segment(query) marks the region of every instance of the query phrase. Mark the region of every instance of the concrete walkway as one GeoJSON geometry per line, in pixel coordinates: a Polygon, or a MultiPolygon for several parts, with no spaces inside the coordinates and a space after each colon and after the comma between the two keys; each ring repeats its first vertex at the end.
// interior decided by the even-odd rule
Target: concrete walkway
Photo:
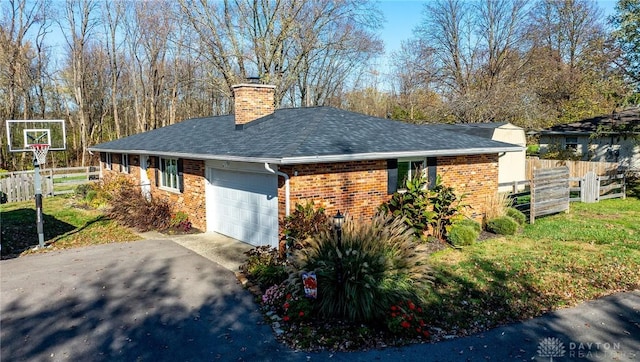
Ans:
{"type": "Polygon", "coordinates": [[[171,240],[184,247],[214,262],[235,273],[239,270],[239,266],[245,262],[246,258],[245,252],[249,251],[253,246],[218,233],[205,233],[178,235],[167,235],[156,232],[148,232],[140,234],[144,239],[164,239],[171,240]]]}

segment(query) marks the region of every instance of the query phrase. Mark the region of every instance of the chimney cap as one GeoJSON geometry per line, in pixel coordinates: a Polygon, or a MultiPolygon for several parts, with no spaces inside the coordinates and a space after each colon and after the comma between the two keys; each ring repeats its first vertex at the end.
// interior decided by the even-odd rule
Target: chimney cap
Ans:
{"type": "Polygon", "coordinates": [[[256,88],[265,88],[274,89],[277,87],[274,85],[263,84],[243,83],[239,83],[241,84],[236,84],[231,86],[232,89],[247,87],[256,88]]]}

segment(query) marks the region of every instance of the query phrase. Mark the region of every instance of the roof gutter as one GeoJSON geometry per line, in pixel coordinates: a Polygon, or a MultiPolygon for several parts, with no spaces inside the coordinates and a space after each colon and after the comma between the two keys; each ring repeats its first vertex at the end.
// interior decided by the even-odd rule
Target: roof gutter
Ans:
{"type": "Polygon", "coordinates": [[[285,179],[285,216],[288,217],[290,216],[290,184],[289,180],[290,180],[289,176],[285,173],[280,171],[276,171],[271,168],[269,164],[265,162],[264,166],[266,170],[273,174],[275,174],[281,176],[285,179]]]}
{"type": "Polygon", "coordinates": [[[239,162],[262,163],[285,165],[290,165],[310,163],[342,162],[389,159],[398,158],[423,157],[435,157],[458,156],[478,154],[493,154],[505,152],[518,152],[524,150],[525,147],[515,145],[511,146],[484,148],[475,148],[444,150],[420,151],[388,152],[361,153],[294,157],[284,157],[280,158],[272,157],[260,157],[225,155],[216,155],[145,150],[132,150],[92,148],[87,148],[92,151],[116,153],[142,154],[171,157],[205,160],[235,161],[239,162]]]}
{"type": "Polygon", "coordinates": [[[334,155],[311,156],[283,158],[280,164],[300,164],[309,163],[332,162],[343,162],[386,159],[420,157],[437,157],[456,156],[480,154],[497,154],[505,152],[516,152],[525,150],[525,147],[519,146],[511,147],[498,147],[486,149],[477,148],[454,150],[420,151],[393,152],[352,154],[334,155]]]}

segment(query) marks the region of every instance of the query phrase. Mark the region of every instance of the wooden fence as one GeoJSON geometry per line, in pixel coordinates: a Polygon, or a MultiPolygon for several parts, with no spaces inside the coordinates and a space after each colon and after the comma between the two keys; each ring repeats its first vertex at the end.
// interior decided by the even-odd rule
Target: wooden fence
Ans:
{"type": "MultiPolygon", "coordinates": [[[[72,193],[76,185],[87,183],[98,179],[99,175],[99,169],[96,165],[86,167],[77,167],[65,168],[45,169],[40,171],[42,186],[42,192],[43,196],[53,196],[63,194],[72,193]]],[[[34,170],[28,171],[6,172],[0,174],[0,203],[25,201],[34,199],[35,195],[34,178],[34,170]]]]}
{"type": "Polygon", "coordinates": [[[512,187],[509,197],[514,201],[514,207],[530,216],[530,222],[534,222],[535,217],[551,213],[560,212],[565,210],[554,211],[556,206],[560,207],[560,196],[562,196],[562,205],[565,205],[564,197],[568,194],[568,202],[580,202],[591,203],[606,199],[626,197],[626,181],[624,173],[610,172],[605,175],[598,175],[591,170],[581,177],[568,177],[567,166],[561,168],[565,179],[557,181],[556,186],[551,186],[551,175],[544,175],[547,171],[553,174],[552,169],[535,170],[533,179],[513,182],[502,183],[498,186],[508,186],[512,187]],[[559,203],[554,205],[554,200],[559,203]],[[543,172],[542,176],[537,174],[543,172]],[[540,210],[546,213],[541,214],[540,210]]]}
{"type": "Polygon", "coordinates": [[[569,181],[569,170],[567,166],[562,167],[545,169],[535,169],[531,183],[530,218],[530,223],[533,224],[536,217],[565,211],[569,210],[569,200],[570,196],[569,181]]]}
{"type": "Polygon", "coordinates": [[[598,175],[602,175],[613,171],[617,171],[618,167],[618,163],[610,162],[573,161],[565,160],[553,160],[533,158],[531,157],[526,159],[526,180],[532,180],[535,169],[545,169],[566,166],[569,170],[569,177],[576,178],[581,178],[589,172],[593,172],[598,175]]]}

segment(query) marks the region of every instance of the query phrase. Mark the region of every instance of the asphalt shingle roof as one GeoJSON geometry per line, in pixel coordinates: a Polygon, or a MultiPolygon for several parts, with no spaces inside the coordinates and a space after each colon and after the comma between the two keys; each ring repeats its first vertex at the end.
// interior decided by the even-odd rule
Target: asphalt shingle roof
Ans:
{"type": "Polygon", "coordinates": [[[97,151],[167,155],[175,155],[194,158],[240,160],[259,162],[290,163],[333,161],[397,157],[491,153],[520,150],[519,146],[495,141],[463,132],[455,132],[438,126],[418,125],[374,117],[329,107],[278,109],[272,114],[247,124],[241,129],[236,129],[233,115],[191,119],[172,125],[93,146],[90,150],[97,151]]]}
{"type": "Polygon", "coordinates": [[[631,129],[640,127],[640,108],[636,107],[627,109],[613,115],[603,115],[567,124],[558,125],[541,131],[540,134],[579,134],[588,135],[596,131],[599,126],[612,129],[631,129]]]}

